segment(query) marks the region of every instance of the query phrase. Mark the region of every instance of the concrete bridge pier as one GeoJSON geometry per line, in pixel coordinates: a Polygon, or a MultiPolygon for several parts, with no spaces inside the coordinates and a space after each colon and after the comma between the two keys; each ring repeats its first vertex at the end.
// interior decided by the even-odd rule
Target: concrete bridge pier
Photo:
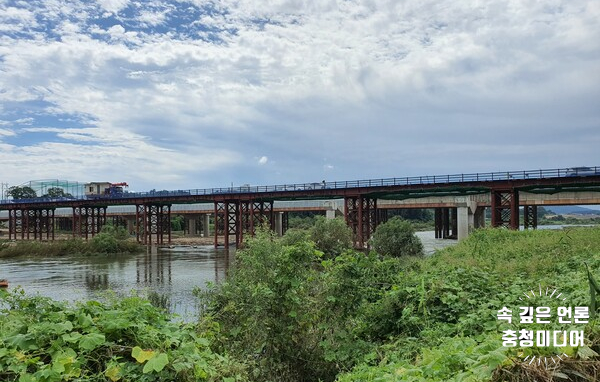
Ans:
{"type": "Polygon", "coordinates": [[[457,207],[457,238],[459,241],[466,238],[471,233],[473,229],[478,228],[478,226],[481,222],[482,217],[484,208],[478,207],[476,202],[468,198],[464,203],[459,203],[457,207]]]}
{"type": "Polygon", "coordinates": [[[186,223],[186,227],[185,234],[189,236],[195,236],[198,234],[197,225],[196,226],[197,220],[197,216],[193,215],[191,215],[185,217],[186,223]]]}
{"type": "Polygon", "coordinates": [[[127,231],[129,235],[135,234],[136,231],[135,226],[135,217],[127,217],[126,221],[127,227],[127,231]]]}
{"type": "Polygon", "coordinates": [[[284,212],[276,212],[275,215],[275,231],[278,236],[283,236],[284,232],[283,221],[283,216],[284,212]]]}
{"type": "Polygon", "coordinates": [[[201,217],[202,227],[201,227],[203,235],[205,238],[210,236],[210,214],[203,214],[201,217]]]}

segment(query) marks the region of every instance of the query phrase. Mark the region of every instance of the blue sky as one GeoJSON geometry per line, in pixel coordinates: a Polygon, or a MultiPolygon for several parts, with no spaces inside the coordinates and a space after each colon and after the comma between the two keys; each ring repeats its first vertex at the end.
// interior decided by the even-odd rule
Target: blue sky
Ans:
{"type": "Polygon", "coordinates": [[[269,0],[159,1],[100,0],[94,1],[42,0],[16,1],[0,0],[0,181],[13,185],[36,179],[128,182],[133,190],[197,188],[247,184],[271,184],[504,170],[513,170],[600,165],[600,2],[592,0],[505,1],[351,0],[269,0]]]}

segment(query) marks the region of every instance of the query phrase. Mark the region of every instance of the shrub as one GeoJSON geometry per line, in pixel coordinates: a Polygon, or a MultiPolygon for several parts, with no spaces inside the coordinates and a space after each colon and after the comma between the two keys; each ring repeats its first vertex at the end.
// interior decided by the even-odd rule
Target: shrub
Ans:
{"type": "Polygon", "coordinates": [[[397,217],[395,217],[378,226],[372,238],[372,245],[374,250],[380,254],[394,257],[409,256],[423,256],[423,246],[420,240],[415,234],[413,227],[409,222],[405,221],[397,217]]]}
{"type": "Polygon", "coordinates": [[[195,326],[171,322],[171,317],[161,309],[153,306],[147,301],[136,297],[130,297],[104,303],[93,301],[71,305],[41,297],[26,297],[23,291],[5,292],[0,290],[0,381],[141,381],[148,382],[171,381],[178,382],[215,381],[247,381],[242,365],[230,361],[227,357],[215,353],[209,348],[214,334],[211,330],[198,331],[195,326]]]}
{"type": "Polygon", "coordinates": [[[307,230],[295,228],[289,228],[281,239],[283,245],[292,245],[308,241],[310,233],[307,230]]]}
{"type": "Polygon", "coordinates": [[[322,216],[316,218],[316,223],[310,231],[310,237],[316,245],[317,249],[321,250],[329,258],[334,257],[353,247],[352,234],[350,229],[343,220],[338,218],[332,219],[327,219],[322,216]]]}
{"type": "Polygon", "coordinates": [[[93,237],[91,241],[91,247],[94,252],[101,253],[117,253],[119,249],[119,245],[117,240],[114,236],[110,234],[105,232],[101,232],[93,237]]]}
{"type": "Polygon", "coordinates": [[[228,334],[221,338],[224,348],[237,357],[247,360],[256,381],[312,381],[323,380],[324,368],[320,362],[319,339],[312,321],[314,314],[312,307],[311,288],[317,275],[314,267],[318,262],[318,253],[311,243],[303,242],[290,246],[285,246],[269,232],[262,230],[253,238],[248,240],[244,249],[236,253],[236,267],[230,274],[227,280],[209,294],[209,313],[218,319],[223,332],[228,334]]]}

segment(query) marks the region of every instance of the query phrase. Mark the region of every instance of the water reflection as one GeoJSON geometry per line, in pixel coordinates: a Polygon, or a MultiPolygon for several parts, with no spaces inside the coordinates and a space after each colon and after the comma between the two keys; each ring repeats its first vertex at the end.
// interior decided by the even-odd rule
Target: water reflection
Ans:
{"type": "MultiPolygon", "coordinates": [[[[187,320],[193,320],[199,312],[198,300],[193,294],[194,287],[205,289],[207,282],[218,283],[224,280],[228,270],[235,258],[235,250],[216,250],[211,246],[151,248],[146,252],[137,255],[117,256],[89,256],[73,255],[46,258],[34,257],[23,257],[15,259],[0,259],[0,278],[8,279],[12,288],[19,285],[29,294],[40,294],[54,299],[73,301],[78,300],[103,299],[108,290],[120,295],[127,295],[133,291],[148,297],[154,303],[180,315],[187,320]]],[[[416,233],[423,241],[426,253],[431,254],[436,249],[455,244],[454,240],[435,239],[433,231],[416,233]]]]}
{"type": "Polygon", "coordinates": [[[0,259],[0,277],[9,279],[11,289],[20,286],[29,294],[40,294],[54,299],[71,301],[78,300],[101,299],[106,295],[106,291],[113,291],[118,295],[126,295],[133,292],[147,296],[160,305],[189,319],[196,317],[198,310],[197,299],[192,293],[194,288],[205,288],[207,282],[218,283],[224,279],[227,271],[235,256],[234,251],[216,250],[210,246],[195,247],[153,248],[143,254],[122,256],[89,256],[73,255],[46,258],[34,257],[23,257],[15,259],[0,259]]]}

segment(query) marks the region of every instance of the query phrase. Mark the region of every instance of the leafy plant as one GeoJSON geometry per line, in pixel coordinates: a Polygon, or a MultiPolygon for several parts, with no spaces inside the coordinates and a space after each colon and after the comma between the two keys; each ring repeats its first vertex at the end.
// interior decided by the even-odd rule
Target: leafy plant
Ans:
{"type": "Polygon", "coordinates": [[[315,243],[317,248],[324,253],[326,257],[334,257],[342,253],[347,250],[352,248],[353,244],[352,237],[352,233],[350,229],[343,220],[339,218],[331,219],[327,219],[322,216],[318,216],[313,227],[310,229],[310,238],[315,243]]]}
{"type": "Polygon", "coordinates": [[[246,377],[243,366],[211,351],[209,339],[215,336],[209,329],[199,334],[194,326],[170,322],[170,316],[143,299],[132,297],[115,300],[104,304],[94,301],[78,304],[74,306],[40,297],[27,297],[20,291],[5,293],[0,301],[3,307],[0,313],[0,381],[26,381],[55,382],[67,380],[90,381],[177,381],[181,382],[202,381],[244,381],[246,377]]]}
{"type": "Polygon", "coordinates": [[[415,234],[414,229],[410,223],[398,217],[397,216],[378,226],[372,238],[372,245],[374,250],[380,254],[394,257],[409,256],[423,256],[423,246],[420,240],[415,234]]]}

